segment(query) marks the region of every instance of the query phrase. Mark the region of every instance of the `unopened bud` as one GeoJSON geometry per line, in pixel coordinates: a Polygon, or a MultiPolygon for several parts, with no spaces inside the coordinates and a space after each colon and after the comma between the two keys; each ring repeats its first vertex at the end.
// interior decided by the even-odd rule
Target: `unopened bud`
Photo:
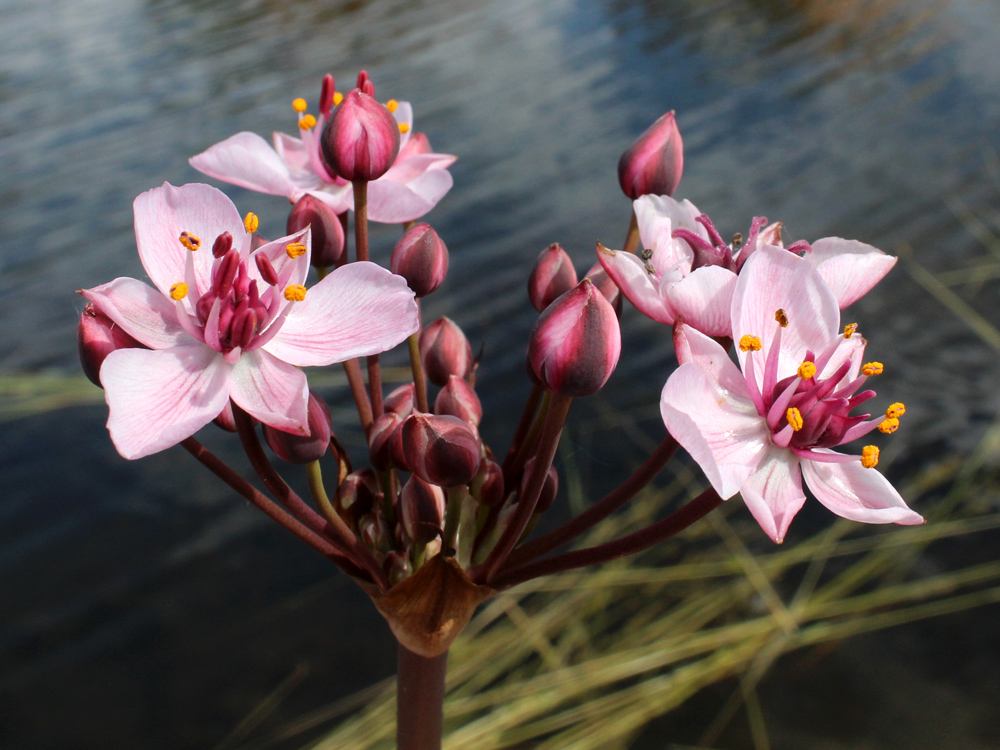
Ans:
{"type": "Polygon", "coordinates": [[[591,268],[586,275],[612,306],[615,311],[616,315],[620,318],[623,306],[623,297],[619,288],[605,270],[600,262],[596,262],[591,268]]]}
{"type": "Polygon", "coordinates": [[[96,385],[101,386],[99,375],[101,366],[106,357],[114,350],[128,348],[146,348],[126,333],[109,318],[99,311],[92,303],[88,303],[80,316],[78,327],[78,346],[82,369],[90,381],[96,385]]]}
{"type": "Polygon", "coordinates": [[[453,415],[477,428],[481,420],[483,412],[481,402],[472,386],[465,380],[452,375],[443,389],[439,392],[434,405],[434,412],[439,415],[453,415]]]}
{"type": "Polygon", "coordinates": [[[457,417],[430,415],[417,412],[408,417],[402,428],[402,445],[410,471],[425,481],[443,487],[453,487],[466,484],[477,474],[482,454],[481,444],[473,428],[457,417]]]}
{"type": "Polygon", "coordinates": [[[391,444],[395,432],[398,431],[403,421],[403,417],[393,412],[385,412],[374,421],[371,427],[368,438],[369,442],[369,455],[372,466],[379,471],[384,471],[394,467],[394,463],[391,448],[391,444]]]}
{"type": "Polygon", "coordinates": [[[310,265],[318,268],[334,266],[343,258],[346,245],[343,227],[337,214],[324,202],[312,195],[306,193],[296,203],[289,214],[287,222],[287,234],[292,235],[304,230],[307,226],[311,228],[311,250],[310,265]]]}
{"type": "Polygon", "coordinates": [[[264,424],[264,436],[267,443],[274,453],[284,461],[295,464],[306,464],[321,458],[330,447],[331,429],[331,420],[329,410],[324,401],[314,392],[310,391],[308,406],[308,425],[310,434],[306,436],[288,433],[268,425],[264,424]]]}
{"type": "Polygon", "coordinates": [[[633,200],[647,194],[671,196],[675,191],[683,173],[683,148],[681,136],[676,124],[674,112],[671,111],[659,118],[622,154],[618,167],[619,182],[625,194],[633,200]]]}
{"type": "Polygon", "coordinates": [[[392,586],[401,582],[407,578],[412,574],[412,566],[408,557],[404,554],[394,550],[388,553],[383,564],[383,568],[392,586]]]}
{"type": "MultiPolygon", "coordinates": [[[[558,474],[555,467],[550,467],[547,474],[540,494],[534,510],[534,514],[538,514],[546,512],[551,507],[555,500],[558,490],[558,474]]],[[[534,468],[535,462],[535,458],[531,458],[525,465],[520,484],[519,497],[523,498],[526,492],[528,483],[534,468]]]]}
{"type": "Polygon", "coordinates": [[[471,347],[463,332],[453,321],[446,317],[442,317],[424,329],[419,336],[419,348],[421,360],[428,379],[437,386],[442,387],[446,384],[449,376],[454,375],[460,378],[465,378],[472,368],[473,358],[471,347]]]}
{"type": "Polygon", "coordinates": [[[528,284],[528,292],[531,303],[538,312],[542,312],[554,300],[578,284],[577,275],[570,258],[560,244],[554,243],[541,252],[529,277],[528,284]]]}
{"type": "Polygon", "coordinates": [[[391,548],[392,535],[383,517],[377,511],[372,511],[363,516],[358,523],[358,532],[364,544],[379,556],[386,554],[391,548]]]}
{"type": "Polygon", "coordinates": [[[349,91],[324,128],[320,143],[322,154],[329,166],[341,177],[352,182],[357,180],[370,181],[377,179],[387,172],[396,158],[400,147],[400,135],[397,122],[387,108],[359,89],[349,91]]]}
{"type": "Polygon", "coordinates": [[[607,381],[617,365],[621,347],[620,331],[617,317],[611,305],[590,280],[585,278],[581,283],[555,301],[542,313],[531,332],[528,351],[529,372],[541,386],[562,396],[573,397],[590,395],[600,390],[607,381]]]}
{"type": "Polygon", "coordinates": [[[471,484],[470,489],[473,495],[481,504],[491,507],[498,505],[505,499],[505,488],[502,468],[494,461],[488,458],[483,460],[478,473],[471,484]]]}
{"type": "Polygon", "coordinates": [[[402,489],[400,502],[402,523],[408,536],[419,544],[425,544],[443,532],[446,501],[445,494],[441,487],[430,484],[416,476],[411,476],[402,489]]]}
{"type": "Polygon", "coordinates": [[[384,400],[384,410],[387,412],[394,412],[405,418],[412,412],[415,406],[415,393],[416,391],[414,383],[410,382],[398,387],[388,394],[384,400]]]}
{"type": "Polygon", "coordinates": [[[342,481],[338,490],[339,502],[338,512],[355,526],[364,515],[370,512],[376,503],[381,501],[382,495],[379,489],[377,477],[371,469],[364,469],[350,474],[342,481]]]}
{"type": "Polygon", "coordinates": [[[426,296],[438,288],[445,278],[447,273],[449,260],[447,248],[433,228],[428,223],[420,223],[405,232],[393,249],[390,260],[390,270],[394,273],[402,276],[418,298],[426,296]]]}

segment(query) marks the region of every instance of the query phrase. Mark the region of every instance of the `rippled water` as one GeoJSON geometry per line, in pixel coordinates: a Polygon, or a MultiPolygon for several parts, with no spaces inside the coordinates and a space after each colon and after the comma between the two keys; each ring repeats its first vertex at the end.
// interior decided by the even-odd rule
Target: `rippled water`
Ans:
{"type": "MultiPolygon", "coordinates": [[[[906,241],[921,262],[937,271],[974,265],[987,253],[958,218],[973,208],[997,229],[997,149],[1000,144],[1000,8],[970,0],[722,0],[661,3],[638,0],[285,2],[262,0],[10,0],[0,35],[0,370],[75,370],[76,290],[121,275],[142,276],[131,230],[131,200],[150,186],[200,180],[185,159],[239,130],[293,130],[292,97],[315,99],[324,72],[347,83],[365,66],[382,96],[409,100],[436,150],[456,154],[455,189],[429,217],[453,253],[450,280],[426,305],[428,318],[448,313],[486,350],[480,381],[487,412],[486,438],[502,447],[527,388],[523,372],[524,340],[533,318],[523,283],[540,248],[559,240],[584,271],[593,261],[593,240],[617,247],[625,234],[629,208],[614,177],[618,155],[656,116],[675,108],[685,141],[687,170],[679,192],[711,215],[723,232],[745,231],[754,214],[784,220],[791,238],[838,235],[865,240],[893,253],[906,241]]],[[[387,628],[349,583],[233,497],[177,450],[131,464],[113,453],[99,408],[79,408],[0,425],[0,459],[5,479],[0,512],[0,745],[14,748],[211,747],[300,662],[310,668],[302,710],[346,694],[394,671],[387,628]]],[[[894,445],[916,457],[968,451],[1000,406],[997,356],[898,269],[857,310],[872,348],[890,368],[880,387],[908,404],[908,421],[894,445]]],[[[628,408],[656,435],[655,402],[671,363],[665,330],[628,311],[623,363],[605,392],[581,416],[628,408]]],[[[264,234],[282,230],[286,208],[282,200],[225,187],[241,210],[259,213],[264,234]]],[[[595,442],[584,444],[593,482],[611,481],[619,461],[595,442]]],[[[982,315],[996,324],[997,288],[964,289],[982,315]]],[[[375,231],[375,257],[386,257],[397,229],[375,231]]],[[[235,455],[223,437],[208,436],[224,455],[235,455]]],[[[334,408],[350,413],[341,390],[334,408]]]]}

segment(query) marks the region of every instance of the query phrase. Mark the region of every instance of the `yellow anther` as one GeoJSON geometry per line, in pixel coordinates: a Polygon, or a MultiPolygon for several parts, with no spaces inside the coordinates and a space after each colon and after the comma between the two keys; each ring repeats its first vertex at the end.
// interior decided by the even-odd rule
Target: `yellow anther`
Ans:
{"type": "Polygon", "coordinates": [[[170,296],[172,300],[177,301],[184,298],[188,292],[188,285],[183,282],[177,282],[170,287],[170,296]]]}
{"type": "Polygon", "coordinates": [[[292,108],[297,112],[301,113],[306,111],[307,107],[307,101],[303,98],[295,98],[292,103],[292,108]]]}
{"type": "Polygon", "coordinates": [[[889,406],[886,411],[886,417],[898,419],[901,416],[905,414],[906,410],[905,405],[897,401],[889,406]]]}
{"type": "Polygon", "coordinates": [[[333,102],[334,106],[339,105],[343,100],[343,94],[340,92],[335,92],[333,98],[333,102]]]}
{"type": "Polygon", "coordinates": [[[294,259],[300,257],[306,253],[307,247],[302,243],[294,242],[288,244],[286,247],[286,253],[288,257],[294,259]]]}
{"type": "Polygon", "coordinates": [[[814,377],[817,371],[817,368],[814,362],[810,361],[803,361],[800,365],[797,371],[798,376],[804,379],[810,379],[814,377]]]}
{"type": "Polygon", "coordinates": [[[754,351],[760,351],[762,348],[762,342],[757,336],[749,335],[745,335],[740,338],[739,347],[742,352],[754,351]]]}
{"type": "Polygon", "coordinates": [[[400,134],[404,134],[410,131],[410,126],[406,123],[398,123],[398,127],[400,134]]]}
{"type": "Polygon", "coordinates": [[[390,112],[395,113],[398,107],[398,101],[394,99],[391,99],[386,102],[386,107],[390,112]]]}
{"type": "Polygon", "coordinates": [[[291,301],[300,302],[304,300],[306,295],[307,290],[305,286],[296,284],[291,284],[284,291],[284,296],[286,300],[291,301]]]}
{"type": "Polygon", "coordinates": [[[866,468],[872,468],[878,465],[880,449],[875,445],[863,446],[861,457],[862,466],[866,468]]]}
{"type": "Polygon", "coordinates": [[[259,225],[259,218],[253,213],[249,211],[244,220],[244,225],[247,232],[252,234],[252,233],[256,232],[259,225]]]}
{"type": "Polygon", "coordinates": [[[787,315],[783,309],[778,309],[775,313],[775,319],[782,328],[787,327],[788,323],[788,319],[787,315]]]}
{"type": "Polygon", "coordinates": [[[306,114],[299,119],[298,125],[301,130],[307,130],[313,128],[317,122],[315,117],[310,114],[306,114]]]}
{"type": "Polygon", "coordinates": [[[862,372],[865,376],[873,376],[882,374],[884,370],[884,366],[881,362],[873,361],[863,365],[862,372]]]}
{"type": "Polygon", "coordinates": [[[859,324],[855,323],[852,323],[845,326],[843,334],[845,339],[850,339],[857,330],[859,324]]]}
{"type": "Polygon", "coordinates": [[[885,434],[891,434],[897,430],[900,424],[898,418],[887,417],[879,424],[878,429],[881,432],[885,434]]]}
{"type": "Polygon", "coordinates": [[[789,407],[786,412],[786,418],[789,424],[795,432],[796,432],[802,429],[804,422],[800,411],[794,407],[789,407]]]}
{"type": "Polygon", "coordinates": [[[201,240],[196,236],[185,231],[184,231],[179,235],[179,240],[182,245],[190,251],[195,251],[199,249],[201,245],[201,240]]]}

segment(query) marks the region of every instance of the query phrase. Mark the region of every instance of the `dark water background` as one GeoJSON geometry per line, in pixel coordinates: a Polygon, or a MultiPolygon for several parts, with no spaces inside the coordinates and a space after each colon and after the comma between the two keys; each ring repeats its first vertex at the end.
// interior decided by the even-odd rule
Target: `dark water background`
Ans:
{"type": "MultiPolygon", "coordinates": [[[[965,206],[997,225],[1000,104],[1000,5],[969,0],[722,0],[657,3],[650,0],[384,0],[345,2],[254,0],[6,0],[0,14],[0,370],[75,371],[76,290],[122,275],[142,276],[132,237],[131,201],[150,186],[200,180],[185,158],[240,130],[294,132],[293,96],[316,100],[321,75],[332,71],[344,87],[362,66],[370,71],[380,98],[408,99],[436,150],[459,155],[453,191],[429,217],[452,251],[450,280],[425,306],[428,319],[447,313],[487,349],[479,382],[487,414],[483,435],[502,450],[525,393],[523,342],[534,317],[522,289],[533,260],[544,245],[559,240],[584,271],[592,263],[594,238],[620,247],[630,206],[617,187],[618,154],[658,115],[676,108],[686,147],[686,172],[678,193],[712,216],[724,234],[745,230],[754,214],[784,220],[791,239],[837,235],[860,239],[894,253],[903,241],[934,272],[979,265],[989,253],[958,219],[965,206]]],[[[282,710],[285,719],[343,696],[395,671],[391,635],[364,597],[321,559],[236,499],[178,448],[132,464],[115,455],[104,429],[104,409],[80,407],[0,425],[0,748],[214,748],[265,695],[302,664],[309,670],[282,710]]],[[[856,310],[874,355],[888,365],[880,391],[908,404],[907,420],[885,455],[908,455],[887,473],[971,449],[1000,409],[998,356],[897,268],[856,310]]],[[[863,747],[997,747],[976,721],[983,704],[997,706],[998,614],[984,612],[914,631],[899,648],[863,639],[858,653],[892,684],[931,685],[913,700],[958,707],[905,746],[890,727],[871,734],[863,747]]],[[[623,361],[605,393],[583,410],[628,409],[657,440],[656,398],[672,363],[666,331],[628,310],[623,361]]],[[[262,234],[281,234],[287,209],[284,200],[224,187],[240,209],[260,214],[262,234]]],[[[620,477],[621,447],[583,455],[595,488],[620,477]]],[[[995,282],[964,291],[987,320],[998,322],[995,282]]],[[[357,446],[343,389],[331,392],[341,438],[357,446]]],[[[398,229],[375,231],[374,256],[386,258],[398,229]]],[[[856,689],[847,678],[813,685],[818,694],[856,689]]],[[[233,442],[213,433],[205,441],[235,461],[233,442]]],[[[882,692],[901,725],[913,717],[882,692]]]]}

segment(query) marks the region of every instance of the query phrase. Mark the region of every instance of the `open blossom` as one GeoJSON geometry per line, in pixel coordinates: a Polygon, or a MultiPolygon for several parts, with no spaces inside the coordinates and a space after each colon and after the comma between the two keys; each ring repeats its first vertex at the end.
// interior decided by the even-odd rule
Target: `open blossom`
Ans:
{"type": "Polygon", "coordinates": [[[301,366],[319,366],[382,352],[400,343],[419,328],[416,302],[403,279],[372,263],[353,263],[338,269],[308,290],[304,286],[309,268],[310,236],[308,228],[250,251],[256,216],[242,220],[231,200],[215,188],[197,183],[176,187],[166,184],[141,195],[134,201],[135,229],[140,259],[155,288],[128,277],[80,292],[102,313],[148,349],[118,349],[107,356],[99,372],[110,410],[108,425],[114,445],[125,458],[137,458],[160,451],[187,438],[218,415],[231,399],[253,417],[277,429],[308,436],[308,386],[301,366]]]}
{"type": "MultiPolygon", "coordinates": [[[[194,168],[214,178],[252,190],[274,195],[284,195],[294,204],[306,193],[322,200],[338,214],[353,209],[352,184],[332,171],[323,158],[320,147],[320,136],[341,96],[333,92],[333,78],[327,75],[324,81],[317,115],[307,113],[305,100],[297,99],[292,104],[298,115],[299,138],[277,132],[273,134],[273,147],[261,136],[248,132],[240,132],[188,160],[194,168]]],[[[455,156],[433,153],[426,135],[412,131],[413,112],[410,103],[391,100],[386,105],[398,123],[400,134],[399,152],[391,168],[382,176],[368,184],[368,218],[372,221],[386,223],[403,223],[416,220],[431,210],[451,188],[453,181],[447,168],[456,160],[455,156]]]]}
{"type": "MultiPolygon", "coordinates": [[[[746,262],[758,248],[769,245],[783,248],[780,222],[766,226],[766,219],[759,217],[754,219],[745,241],[726,242],[709,219],[687,200],[680,202],[666,196],[646,195],[633,202],[644,251],[639,256],[598,247],[599,260],[627,298],[644,314],[661,323],[672,324],[678,319],[710,336],[731,337],[729,312],[737,277],[746,262]]],[[[835,294],[841,310],[865,294],[888,273],[897,259],[867,244],[829,236],[812,243],[796,242],[784,249],[808,260],[835,294]]]]}
{"type": "Polygon", "coordinates": [[[661,412],[668,430],[699,464],[714,488],[724,500],[739,492],[766,534],[781,542],[791,521],[805,501],[802,478],[818,500],[837,515],[860,522],[918,524],[923,518],[909,508],[891,484],[873,468],[878,462],[878,447],[866,446],[859,457],[831,450],[877,429],[886,434],[896,430],[904,405],[892,404],[883,418],[849,414],[856,406],[876,396],[873,390],[861,390],[868,377],[882,372],[879,362],[862,363],[866,343],[852,324],[841,332],[838,301],[819,271],[806,260],[775,246],[766,246],[754,252],[736,282],[731,309],[731,324],[740,364],[738,368],[721,345],[693,328],[679,323],[675,336],[681,366],[669,377],[661,396],[661,412]]]}

